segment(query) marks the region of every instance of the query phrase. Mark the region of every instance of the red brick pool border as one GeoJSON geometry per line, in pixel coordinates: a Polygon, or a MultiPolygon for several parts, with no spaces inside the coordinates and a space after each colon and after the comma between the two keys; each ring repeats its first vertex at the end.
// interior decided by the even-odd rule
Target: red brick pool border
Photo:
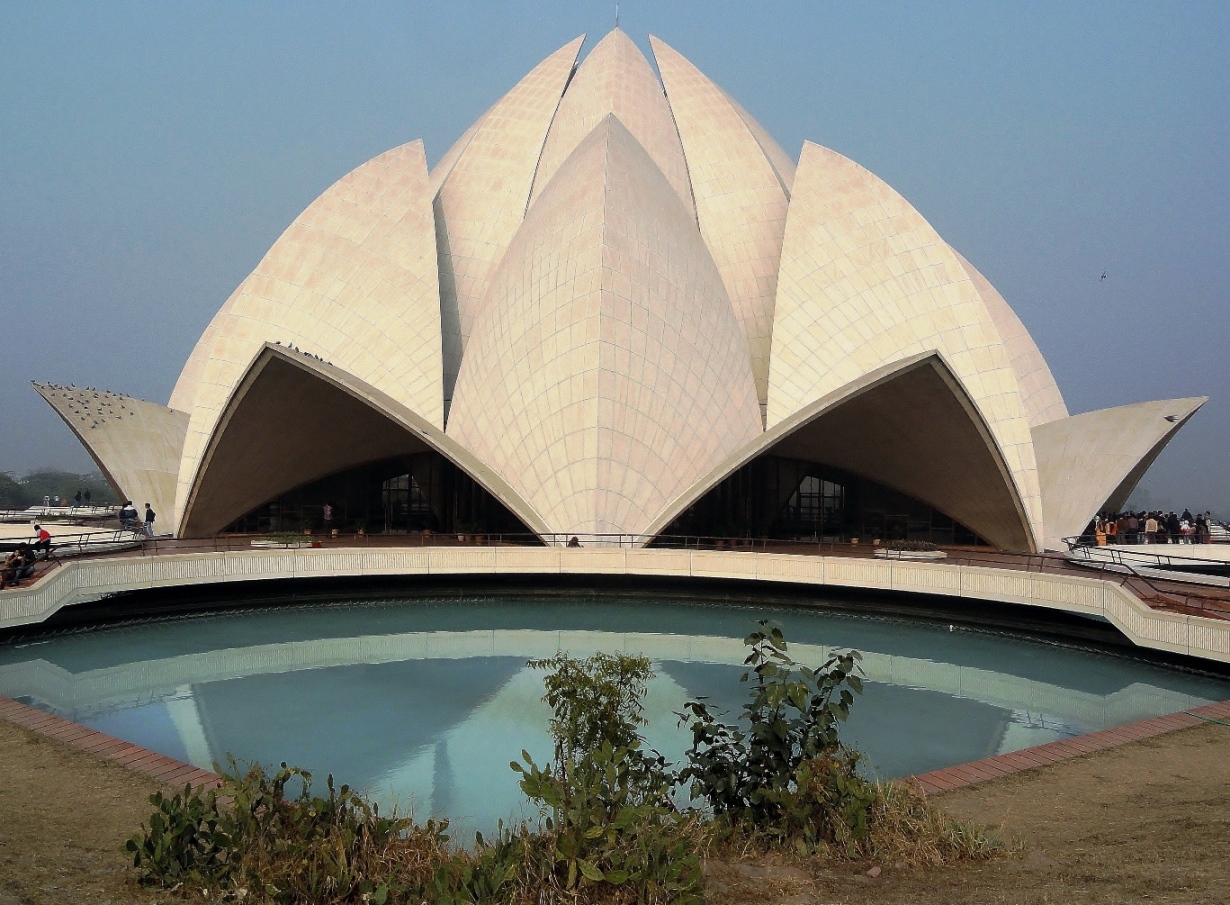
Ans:
{"type": "Polygon", "coordinates": [[[1128,724],[922,774],[913,777],[927,795],[932,795],[954,790],[1034,768],[1062,762],[1090,753],[1111,749],[1127,743],[1162,735],[1176,730],[1198,726],[1209,720],[1230,721],[1230,700],[1228,700],[1128,724]]]}
{"type": "Polygon", "coordinates": [[[23,728],[115,762],[171,786],[217,787],[221,781],[218,775],[116,738],[11,699],[0,696],[0,718],[23,728]]]}
{"type": "MultiPolygon", "coordinates": [[[[913,778],[927,795],[939,794],[1042,766],[1058,763],[1081,756],[1202,724],[1208,720],[1230,721],[1230,700],[1161,716],[918,775],[913,778]]],[[[222,782],[218,775],[116,738],[5,697],[0,697],[0,719],[120,764],[170,786],[216,787],[222,782]]]]}

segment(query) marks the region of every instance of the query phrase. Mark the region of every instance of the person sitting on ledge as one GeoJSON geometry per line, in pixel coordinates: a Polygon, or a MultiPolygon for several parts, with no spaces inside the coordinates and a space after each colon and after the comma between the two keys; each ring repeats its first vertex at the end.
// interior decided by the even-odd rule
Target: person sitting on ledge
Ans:
{"type": "Polygon", "coordinates": [[[34,575],[36,556],[27,543],[19,543],[12,554],[6,559],[3,569],[3,585],[9,587],[18,587],[21,581],[34,575]]]}
{"type": "Polygon", "coordinates": [[[51,534],[39,524],[33,526],[37,538],[32,546],[35,556],[41,550],[45,559],[49,556],[52,547],[51,534]]]}
{"type": "Polygon", "coordinates": [[[15,550],[5,557],[3,564],[0,568],[0,590],[10,587],[16,587],[18,582],[17,575],[23,564],[21,555],[15,550]]]}

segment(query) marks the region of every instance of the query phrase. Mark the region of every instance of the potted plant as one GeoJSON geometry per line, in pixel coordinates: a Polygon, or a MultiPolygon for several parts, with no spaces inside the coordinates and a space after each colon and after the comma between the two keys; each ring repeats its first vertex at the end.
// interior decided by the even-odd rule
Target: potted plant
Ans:
{"type": "Polygon", "coordinates": [[[307,547],[311,545],[310,537],[306,539],[303,535],[292,532],[281,532],[257,537],[251,540],[250,545],[257,548],[274,548],[291,549],[307,547]]]}
{"type": "Polygon", "coordinates": [[[946,558],[946,553],[932,542],[920,540],[890,540],[880,549],[876,551],[876,556],[883,558],[921,560],[936,560],[946,558]]]}

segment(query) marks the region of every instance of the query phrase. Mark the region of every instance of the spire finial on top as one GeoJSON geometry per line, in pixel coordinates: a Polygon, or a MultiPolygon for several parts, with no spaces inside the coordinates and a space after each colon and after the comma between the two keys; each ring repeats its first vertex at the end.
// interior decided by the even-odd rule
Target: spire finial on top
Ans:
{"type": "Polygon", "coordinates": [[[620,24],[620,19],[619,4],[620,3],[616,2],[615,7],[615,28],[618,29],[620,24]]]}

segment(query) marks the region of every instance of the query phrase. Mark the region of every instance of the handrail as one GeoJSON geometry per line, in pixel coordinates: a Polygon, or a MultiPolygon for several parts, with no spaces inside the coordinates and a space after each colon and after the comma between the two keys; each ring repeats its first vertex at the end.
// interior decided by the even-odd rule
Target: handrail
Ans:
{"type": "MultiPolygon", "coordinates": [[[[1133,549],[1137,545],[1125,544],[1110,544],[1102,545],[1090,544],[1081,540],[1082,535],[1062,539],[1069,549],[1070,554],[1080,550],[1097,551],[1100,557],[1104,555],[1119,564],[1128,565],[1124,557],[1134,557],[1140,565],[1148,561],[1160,566],[1183,565],[1187,566],[1198,565],[1224,569],[1230,566],[1230,559],[1207,558],[1133,549]]],[[[1198,548],[1206,544],[1168,544],[1167,546],[1175,546],[1189,548],[1198,548]]]]}
{"type": "Polygon", "coordinates": [[[70,505],[49,505],[45,506],[38,504],[18,509],[0,509],[0,518],[59,518],[108,517],[118,512],[120,507],[114,504],[83,504],[75,506],[70,505]]]}
{"type": "MultiPolygon", "coordinates": [[[[1122,576],[1119,586],[1161,604],[1159,608],[1186,611],[1195,615],[1224,619],[1230,618],[1230,598],[1196,592],[1159,588],[1154,579],[1137,571],[1130,562],[1117,555],[1125,551],[1110,549],[1111,557],[1104,559],[1080,559],[1081,568],[1092,569],[1103,574],[1113,571],[1122,576]],[[1131,587],[1133,583],[1144,586],[1151,594],[1141,595],[1138,588],[1131,587]]],[[[1189,563],[1202,562],[1225,568],[1230,562],[1219,560],[1200,560],[1193,558],[1182,558],[1189,563]]],[[[1090,548],[1089,544],[1069,544],[1070,552],[1079,548],[1090,548]]],[[[1180,583],[1182,578],[1165,579],[1175,584],[1180,583]]],[[[1108,551],[1108,546],[1093,547],[1098,551],[1108,551]]],[[[1065,544],[1072,539],[1064,538],[1065,544]]]]}
{"type": "MultiPolygon", "coordinates": [[[[949,565],[1009,569],[1034,574],[1071,574],[1074,569],[1099,572],[1103,578],[1150,602],[1155,608],[1176,610],[1212,618],[1230,619],[1230,596],[1217,596],[1174,588],[1163,588],[1128,564],[1104,560],[1087,560],[1078,565],[1057,553],[1020,553],[949,547],[942,563],[949,565]]],[[[589,550],[629,549],[630,541],[648,536],[608,534],[539,536],[531,533],[429,534],[384,535],[302,535],[293,547],[369,546],[375,548],[440,547],[484,545],[499,546],[565,546],[572,537],[610,541],[604,545],[590,544],[589,550]]],[[[196,539],[178,539],[169,535],[147,538],[139,531],[120,529],[99,538],[100,532],[74,536],[78,542],[68,544],[80,555],[162,555],[251,551],[254,541],[275,540],[266,534],[228,534],[196,539]],[[114,545],[132,542],[121,554],[114,545]]],[[[694,535],[655,536],[652,549],[710,550],[872,558],[884,546],[823,541],[797,541],[756,538],[732,539],[694,535]]],[[[52,541],[62,548],[65,536],[52,541]]]]}

